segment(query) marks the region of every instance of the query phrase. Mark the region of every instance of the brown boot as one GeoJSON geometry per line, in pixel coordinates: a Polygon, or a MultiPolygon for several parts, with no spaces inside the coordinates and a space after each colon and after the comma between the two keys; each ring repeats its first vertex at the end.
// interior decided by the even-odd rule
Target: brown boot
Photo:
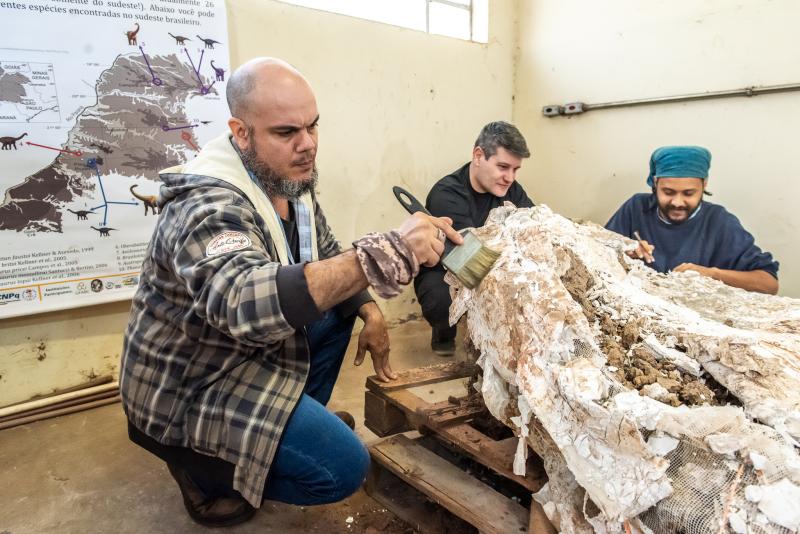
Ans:
{"type": "Polygon", "coordinates": [[[252,518],[256,511],[242,496],[228,497],[207,497],[183,468],[172,464],[167,464],[170,473],[176,481],[182,494],[185,508],[192,519],[199,524],[208,527],[222,527],[233,526],[247,521],[252,518]]]}
{"type": "Polygon", "coordinates": [[[333,413],[338,417],[353,431],[355,427],[355,420],[353,416],[349,412],[345,411],[337,411],[333,413]]]}

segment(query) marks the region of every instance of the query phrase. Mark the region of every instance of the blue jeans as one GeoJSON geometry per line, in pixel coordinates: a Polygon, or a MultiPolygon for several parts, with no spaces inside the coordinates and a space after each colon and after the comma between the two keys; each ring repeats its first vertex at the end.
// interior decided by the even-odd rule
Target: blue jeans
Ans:
{"type": "MultiPolygon", "coordinates": [[[[367,450],[354,433],[340,419],[325,408],[338,375],[352,331],[355,318],[342,319],[336,310],[330,310],[318,321],[307,327],[311,358],[309,376],[303,393],[284,430],[264,488],[264,498],[299,505],[325,504],[340,501],[353,493],[363,484],[369,465],[369,456],[367,450]]],[[[188,448],[163,445],[145,434],[129,422],[128,429],[131,440],[170,464],[184,469],[207,497],[212,498],[239,495],[232,487],[235,465],[219,458],[199,453],[188,448]]]]}
{"type": "Polygon", "coordinates": [[[325,408],[339,372],[352,332],[354,317],[342,320],[336,310],[330,310],[318,321],[307,327],[311,357],[310,374],[303,394],[285,428],[265,486],[264,498],[297,505],[325,504],[340,501],[355,492],[364,482],[369,465],[369,454],[359,439],[340,419],[325,408]]]}

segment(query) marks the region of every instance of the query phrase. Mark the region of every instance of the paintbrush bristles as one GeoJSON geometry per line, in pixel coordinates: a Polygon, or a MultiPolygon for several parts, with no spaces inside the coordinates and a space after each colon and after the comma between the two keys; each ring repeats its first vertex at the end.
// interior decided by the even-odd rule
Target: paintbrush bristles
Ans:
{"type": "Polygon", "coordinates": [[[500,253],[486,247],[482,246],[473,256],[469,261],[464,264],[460,270],[456,271],[451,271],[462,283],[467,288],[472,289],[478,285],[489,272],[500,255],[500,253]]]}
{"type": "Polygon", "coordinates": [[[447,270],[454,274],[464,286],[470,289],[476,287],[492,268],[500,253],[483,246],[480,240],[470,232],[463,232],[464,240],[463,244],[454,248],[443,260],[443,264],[447,270]]]}

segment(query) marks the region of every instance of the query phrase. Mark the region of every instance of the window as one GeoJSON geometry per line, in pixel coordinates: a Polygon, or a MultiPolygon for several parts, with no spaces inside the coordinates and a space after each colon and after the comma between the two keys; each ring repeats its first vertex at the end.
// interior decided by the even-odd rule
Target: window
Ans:
{"type": "Polygon", "coordinates": [[[282,2],[394,25],[440,35],[484,43],[488,42],[488,0],[281,0],[282,2]]]}

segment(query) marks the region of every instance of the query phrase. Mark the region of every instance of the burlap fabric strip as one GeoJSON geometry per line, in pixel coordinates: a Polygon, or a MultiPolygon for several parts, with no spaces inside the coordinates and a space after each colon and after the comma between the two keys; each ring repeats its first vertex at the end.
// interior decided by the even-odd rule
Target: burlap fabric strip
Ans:
{"type": "Polygon", "coordinates": [[[396,229],[386,233],[371,233],[353,242],[360,264],[370,285],[382,298],[390,298],[399,294],[402,286],[409,284],[419,272],[419,262],[408,244],[396,229]]]}

